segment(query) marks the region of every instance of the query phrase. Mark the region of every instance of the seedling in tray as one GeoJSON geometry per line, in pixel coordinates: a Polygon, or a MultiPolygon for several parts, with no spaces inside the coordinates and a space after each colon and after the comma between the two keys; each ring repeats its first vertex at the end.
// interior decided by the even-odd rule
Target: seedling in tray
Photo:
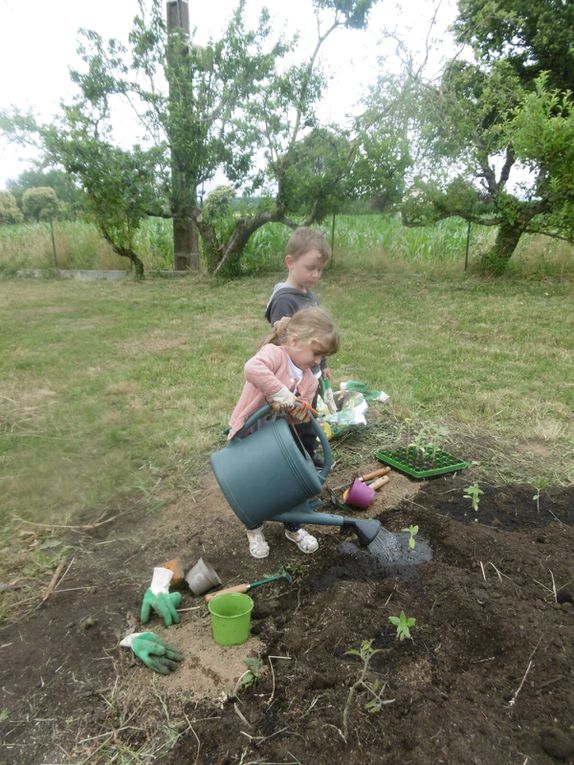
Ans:
{"type": "Polygon", "coordinates": [[[457,471],[467,467],[467,463],[453,456],[440,448],[440,444],[447,432],[446,428],[437,425],[433,423],[428,423],[419,429],[417,433],[410,438],[407,446],[391,449],[383,449],[376,453],[376,458],[400,471],[417,478],[424,478],[457,471]]]}

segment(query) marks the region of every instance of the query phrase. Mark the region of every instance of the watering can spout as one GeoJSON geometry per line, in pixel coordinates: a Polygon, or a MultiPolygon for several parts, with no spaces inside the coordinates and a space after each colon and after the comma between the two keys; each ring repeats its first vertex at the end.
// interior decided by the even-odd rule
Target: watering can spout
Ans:
{"type": "Polygon", "coordinates": [[[368,547],[379,533],[382,527],[379,521],[372,519],[357,519],[344,517],[342,526],[351,528],[356,534],[361,545],[368,547]]]}
{"type": "Polygon", "coordinates": [[[336,525],[348,528],[355,532],[361,545],[368,546],[379,533],[382,527],[379,521],[372,519],[349,518],[344,516],[313,511],[308,504],[291,509],[291,510],[272,517],[270,520],[286,523],[291,523],[325,525],[331,526],[336,525]]]}

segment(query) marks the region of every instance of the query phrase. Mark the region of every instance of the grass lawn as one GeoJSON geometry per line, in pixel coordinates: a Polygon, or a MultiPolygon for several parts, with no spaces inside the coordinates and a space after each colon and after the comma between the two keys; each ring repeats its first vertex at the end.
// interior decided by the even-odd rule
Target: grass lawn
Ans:
{"type": "MultiPolygon", "coordinates": [[[[135,282],[0,281],[0,467],[2,582],[50,564],[58,547],[24,548],[30,523],[64,525],[79,517],[93,522],[109,509],[136,502],[146,511],[158,506],[166,492],[188,491],[199,485],[208,467],[207,454],[224,440],[223,430],[242,385],[242,365],[268,330],[262,315],[269,292],[280,273],[225,282],[202,278],[135,282]]],[[[377,421],[376,439],[408,420],[448,425],[453,446],[471,448],[473,443],[484,461],[475,470],[493,479],[571,483],[574,479],[574,322],[571,283],[547,281],[539,283],[508,278],[494,282],[460,275],[441,278],[424,274],[358,270],[339,260],[325,275],[317,293],[342,330],[343,346],[331,363],[334,380],[357,379],[390,393],[391,401],[377,421]]]]}

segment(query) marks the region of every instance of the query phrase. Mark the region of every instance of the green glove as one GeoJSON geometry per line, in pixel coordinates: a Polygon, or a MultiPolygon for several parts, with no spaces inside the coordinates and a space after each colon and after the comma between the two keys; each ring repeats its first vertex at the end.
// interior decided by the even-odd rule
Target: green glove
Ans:
{"type": "Polygon", "coordinates": [[[142,624],[146,624],[150,620],[151,611],[156,612],[163,620],[166,627],[170,626],[174,623],[180,623],[180,617],[176,609],[180,605],[182,597],[180,592],[154,594],[150,587],[145,592],[141,606],[140,615],[140,620],[142,624]]]}
{"type": "Polygon", "coordinates": [[[163,619],[165,626],[170,626],[174,623],[179,623],[180,619],[176,609],[180,605],[182,596],[179,592],[169,593],[169,584],[173,575],[171,570],[160,567],[155,567],[153,571],[153,576],[150,586],[146,591],[141,605],[140,616],[140,621],[144,624],[149,621],[152,609],[163,619]]]}
{"type": "Polygon", "coordinates": [[[131,647],[134,655],[144,663],[151,670],[160,674],[166,675],[175,670],[183,657],[180,651],[168,644],[163,642],[157,634],[150,632],[143,633],[134,633],[121,640],[120,645],[124,647],[131,647]]]}

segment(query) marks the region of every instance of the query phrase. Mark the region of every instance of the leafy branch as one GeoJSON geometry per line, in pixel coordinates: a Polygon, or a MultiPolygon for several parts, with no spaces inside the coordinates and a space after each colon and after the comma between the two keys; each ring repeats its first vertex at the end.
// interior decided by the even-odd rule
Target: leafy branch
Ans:
{"type": "Polygon", "coordinates": [[[381,652],[381,649],[377,649],[373,648],[373,640],[363,640],[359,649],[350,649],[344,653],[348,655],[354,655],[359,657],[363,663],[363,666],[359,677],[350,688],[343,713],[343,719],[342,723],[343,733],[346,742],[348,742],[349,718],[349,713],[356,695],[360,689],[366,690],[369,696],[364,708],[369,712],[373,714],[380,712],[383,706],[393,703],[395,699],[384,699],[383,694],[388,684],[375,680],[369,683],[366,679],[369,668],[369,664],[374,655],[381,652]]]}

